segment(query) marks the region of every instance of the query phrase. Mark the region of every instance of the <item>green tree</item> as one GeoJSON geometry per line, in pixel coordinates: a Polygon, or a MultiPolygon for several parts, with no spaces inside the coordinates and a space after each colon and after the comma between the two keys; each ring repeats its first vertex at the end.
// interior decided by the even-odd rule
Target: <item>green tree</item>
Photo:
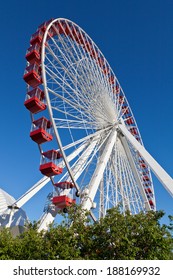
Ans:
{"type": "Polygon", "coordinates": [[[161,225],[159,221],[163,215],[163,212],[155,212],[151,211],[145,214],[141,213],[137,215],[132,215],[127,211],[125,215],[121,214],[117,208],[111,208],[108,212],[105,218],[101,220],[98,224],[94,225],[93,229],[93,249],[92,254],[97,253],[97,255],[93,255],[93,258],[98,259],[136,259],[140,260],[151,259],[169,259],[171,252],[173,248],[173,240],[171,234],[168,229],[166,225],[161,225]]]}
{"type": "Polygon", "coordinates": [[[2,260],[7,259],[5,260],[13,259],[13,257],[15,253],[14,249],[15,247],[15,241],[9,229],[5,228],[1,228],[0,233],[0,259],[2,260]]]}
{"type": "Polygon", "coordinates": [[[43,232],[38,232],[37,225],[38,224],[34,222],[27,225],[25,232],[15,238],[14,247],[15,245],[15,253],[12,257],[17,260],[17,259],[26,260],[39,260],[46,259],[46,253],[47,249],[44,246],[44,237],[43,232]]]}
{"type": "Polygon", "coordinates": [[[0,231],[0,259],[20,259],[27,260],[36,259],[34,260],[43,259],[54,260],[58,259],[67,260],[77,259],[89,260],[130,259],[128,260],[169,259],[173,259],[173,218],[171,215],[169,225],[161,224],[160,220],[164,214],[162,211],[152,211],[145,213],[140,213],[136,215],[131,215],[128,211],[124,214],[120,212],[118,208],[113,208],[107,211],[106,216],[95,223],[88,219],[88,213],[79,206],[73,206],[69,208],[68,214],[64,214],[64,221],[59,225],[51,225],[48,231],[44,231],[38,232],[37,223],[29,224],[25,232],[14,238],[8,229],[4,229],[0,231]]]}
{"type": "Polygon", "coordinates": [[[45,234],[45,242],[48,249],[48,258],[51,259],[67,259],[71,260],[76,259],[82,259],[81,252],[81,244],[87,241],[82,237],[84,237],[84,233],[86,228],[87,217],[87,213],[79,207],[74,205],[75,206],[70,207],[68,211],[68,216],[67,214],[63,214],[64,219],[62,223],[59,225],[52,225],[49,230],[45,234]]]}

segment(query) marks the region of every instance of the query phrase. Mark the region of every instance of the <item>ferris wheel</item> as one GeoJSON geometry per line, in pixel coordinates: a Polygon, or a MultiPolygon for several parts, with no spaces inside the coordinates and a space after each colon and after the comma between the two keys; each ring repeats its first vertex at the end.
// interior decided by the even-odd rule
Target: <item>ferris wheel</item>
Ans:
{"type": "Polygon", "coordinates": [[[40,221],[40,229],[45,229],[50,222],[52,222],[59,210],[66,212],[68,207],[73,203],[81,204],[83,208],[89,210],[91,215],[94,220],[104,217],[108,209],[119,205],[122,212],[129,210],[133,215],[141,211],[156,210],[156,204],[150,167],[162,184],[173,196],[173,183],[172,179],[144,148],[142,140],[136,121],[124,92],[118,80],[106,59],[95,43],[78,25],[67,19],[57,18],[43,23],[31,37],[30,44],[26,54],[27,63],[24,75],[24,79],[27,85],[25,105],[30,112],[32,125],[30,135],[31,139],[38,145],[40,153],[40,172],[45,176],[14,203],[20,207],[49,182],[53,184],[53,192],[48,195],[48,200],[42,217],[40,221]]]}

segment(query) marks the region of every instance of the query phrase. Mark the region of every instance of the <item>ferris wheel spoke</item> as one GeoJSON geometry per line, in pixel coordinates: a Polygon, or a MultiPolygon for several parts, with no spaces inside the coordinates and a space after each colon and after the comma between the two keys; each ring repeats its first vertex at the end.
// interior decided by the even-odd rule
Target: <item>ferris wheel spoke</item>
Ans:
{"type": "MultiPolygon", "coordinates": [[[[52,56],[56,59],[58,63],[66,74],[70,80],[72,82],[77,84],[76,75],[79,75],[80,73],[80,76],[77,76],[78,80],[80,79],[80,84],[78,81],[78,86],[82,87],[85,89],[89,89],[92,85],[90,82],[90,79],[85,80],[86,74],[88,74],[91,73],[91,62],[90,65],[90,72],[88,73],[86,73],[86,66],[85,68],[81,68],[80,66],[79,70],[82,70],[78,72],[78,65],[82,65],[81,62],[84,59],[82,58],[78,58],[78,60],[74,62],[68,61],[66,57],[65,56],[65,60],[67,60],[69,64],[70,65],[65,66],[60,60],[49,47],[48,49],[52,56]]],[[[90,74],[90,78],[91,76],[93,81],[93,77],[94,74],[95,76],[96,71],[94,71],[92,76],[91,74],[90,74]]],[[[87,65],[87,63],[84,64],[87,65]]],[[[56,66],[54,65],[53,65],[54,67],[56,66]]],[[[87,94],[87,91],[85,90],[86,92],[87,94]]],[[[57,71],[57,68],[56,69],[57,71]]],[[[98,80],[98,77],[97,78],[98,80]]],[[[85,95],[86,97],[86,94],[85,95]]]]}
{"type": "MultiPolygon", "coordinates": [[[[78,179],[90,163],[91,162],[93,158],[96,154],[98,150],[96,145],[97,145],[98,140],[96,140],[91,143],[90,144],[77,160],[73,165],[72,168],[74,174],[75,180],[79,180],[78,179]]],[[[84,175],[83,178],[84,180],[84,175]]]]}
{"type": "Polygon", "coordinates": [[[56,39],[52,38],[54,45],[59,52],[66,63],[67,65],[71,63],[74,63],[75,61],[80,59],[79,54],[76,50],[76,45],[75,47],[74,42],[72,45],[72,40],[70,40],[68,36],[61,37],[60,35],[59,40],[60,44],[61,42],[61,48],[59,46],[57,42],[56,43],[56,39]],[[63,50],[63,51],[60,49],[62,48],[63,50]]]}
{"type": "Polygon", "coordinates": [[[127,168],[125,160],[123,155],[122,154],[120,160],[123,171],[122,176],[122,186],[124,186],[124,195],[125,205],[125,209],[131,211],[130,201],[131,197],[130,198],[128,179],[129,174],[129,170],[127,168]]]}
{"type": "Polygon", "coordinates": [[[90,142],[99,138],[102,136],[107,134],[110,129],[109,127],[105,128],[104,128],[93,133],[79,139],[65,146],[63,146],[63,150],[66,150],[72,147],[74,147],[79,144],[83,142],[84,144],[86,141],[90,141],[90,142]]]}
{"type": "MultiPolygon", "coordinates": [[[[117,158],[117,166],[118,164],[117,175],[118,176],[117,178],[118,182],[117,180],[118,186],[117,184],[119,197],[119,202],[122,206],[123,211],[129,210],[129,204],[127,192],[126,177],[126,172],[123,167],[123,159],[124,155],[121,146],[120,150],[118,147],[117,158]]],[[[120,143],[119,144],[120,146],[120,143]]]]}
{"type": "MultiPolygon", "coordinates": [[[[88,142],[85,142],[83,143],[72,152],[68,155],[67,154],[67,159],[69,163],[77,157],[88,145],[88,142]]],[[[62,165],[63,169],[65,166],[65,164],[62,159],[62,165]]],[[[60,165],[61,167],[61,162],[60,165]]]]}
{"type": "MultiPolygon", "coordinates": [[[[65,112],[60,108],[64,105],[56,107],[56,100],[52,99],[52,107],[53,109],[59,111],[57,112],[65,113],[65,115],[68,115],[74,118],[75,119],[80,119],[81,121],[81,116],[82,117],[84,124],[85,122],[89,123],[93,122],[94,123],[98,123],[97,118],[98,120],[98,116],[101,122],[105,123],[106,117],[106,116],[102,110],[102,108],[99,109],[98,105],[96,110],[96,103],[94,109],[90,108],[84,108],[80,105],[75,103],[73,105],[73,101],[61,96],[60,99],[62,99],[65,104],[69,104],[65,106],[66,108],[65,112]],[[70,109],[71,107],[72,109],[71,111],[70,109]],[[68,107],[66,106],[69,106],[69,108],[68,107]],[[68,110],[66,109],[68,108],[68,110]],[[66,112],[67,110],[67,114],[66,112]]],[[[54,93],[58,98],[59,94],[54,93]]],[[[51,89],[50,92],[52,92],[51,89]]]]}
{"type": "Polygon", "coordinates": [[[62,113],[69,114],[68,112],[70,109],[70,116],[73,116],[74,118],[81,119],[81,115],[86,117],[87,118],[92,117],[91,113],[90,115],[87,107],[86,110],[83,106],[75,102],[75,99],[74,101],[66,98],[67,97],[62,96],[54,91],[48,88],[48,91],[54,95],[61,100],[62,100],[61,104],[59,100],[58,102],[57,99],[53,99],[51,100],[52,108],[54,110],[62,113]],[[66,105],[65,107],[66,109],[62,109],[60,109],[64,107],[64,103],[66,105]],[[73,114],[71,113],[74,112],[73,114]],[[68,109],[67,111],[67,107],[68,109]]]}
{"type": "MultiPolygon", "coordinates": [[[[95,142],[95,140],[97,140],[96,144],[98,145],[95,145],[92,153],[90,157],[86,162],[85,160],[85,165],[83,165],[83,169],[81,169],[81,175],[83,172],[83,175],[82,182],[86,181],[85,180],[86,175],[88,178],[89,173],[93,174],[93,171],[91,172],[89,167],[93,165],[93,161],[96,157],[98,160],[98,155],[102,149],[103,147],[103,146],[109,137],[110,133],[106,134],[108,135],[104,135],[104,138],[100,133],[100,137],[99,137],[94,140],[94,138],[92,142],[95,142]],[[101,140],[102,138],[102,142],[101,140]],[[85,170],[85,174],[84,172],[85,170]]],[[[90,186],[90,183],[89,180],[87,185],[90,186]]],[[[83,156],[82,157],[82,158],[86,156],[85,155],[83,156]]],[[[92,167],[91,169],[93,169],[92,167]]]]}
{"type": "Polygon", "coordinates": [[[114,177],[112,173],[112,169],[111,165],[113,154],[109,159],[109,160],[105,169],[102,180],[101,179],[101,184],[103,184],[105,185],[104,189],[102,186],[102,191],[100,191],[100,199],[102,203],[102,204],[100,207],[100,212],[101,210],[100,216],[104,216],[105,215],[107,210],[115,205],[113,199],[114,201],[114,197],[111,195],[113,194],[112,192],[115,187],[115,184],[113,188],[112,182],[113,184],[114,177]]]}
{"type": "MultiPolygon", "coordinates": [[[[80,100],[81,101],[80,103],[84,104],[84,109],[86,105],[87,104],[85,99],[85,97],[82,97],[82,100],[81,97],[80,98],[79,100],[79,96],[81,96],[82,96],[78,91],[77,92],[75,87],[75,94],[77,94],[77,98],[77,102],[78,104],[80,100]]],[[[95,99],[97,102],[97,108],[99,104],[99,103],[96,97],[96,95],[94,95],[94,99],[92,101],[91,95],[90,93],[90,102],[88,104],[95,104],[95,99]]],[[[70,83],[66,84],[72,91],[74,90],[70,84],[68,84],[70,83]]],[[[52,70],[48,68],[48,65],[46,69],[50,71],[50,72],[54,72],[52,70]]],[[[74,96],[76,96],[76,95],[71,95],[70,94],[70,98],[74,98],[74,96]]],[[[69,91],[67,91],[68,96],[69,95],[69,91]]],[[[54,74],[54,76],[55,76],[59,77],[58,76],[54,74]]],[[[103,101],[101,104],[102,107],[103,103],[103,101]]],[[[87,96],[87,94],[83,95],[86,96],[87,96]]],[[[60,81],[59,84],[60,85],[61,85],[60,81]]],[[[101,107],[100,109],[102,109],[101,107]]]]}
{"type": "Polygon", "coordinates": [[[62,128],[66,129],[70,127],[70,129],[88,129],[88,130],[92,129],[96,129],[97,124],[96,122],[94,123],[90,121],[90,122],[86,120],[81,120],[81,121],[66,119],[54,118],[57,128],[62,128]]]}
{"type": "Polygon", "coordinates": [[[104,200],[103,198],[104,204],[104,215],[102,216],[105,216],[107,209],[114,207],[118,204],[115,203],[117,202],[116,199],[117,198],[116,194],[116,190],[115,177],[113,173],[112,172],[112,156],[109,161],[105,170],[105,173],[104,178],[106,187],[104,193],[104,200]]]}
{"type": "MultiPolygon", "coordinates": [[[[83,86],[84,90],[85,89],[87,85],[88,90],[91,86],[91,85],[90,83],[88,87],[87,84],[83,84],[83,86]]],[[[69,73],[69,69],[64,69],[64,72],[65,70],[68,74],[69,73]]],[[[83,95],[86,97],[87,95],[88,94],[83,95]]],[[[91,98],[91,94],[89,97],[91,98]]],[[[94,70],[94,73],[93,74],[96,72],[94,70]]],[[[85,80],[82,81],[83,83],[85,80]]],[[[79,84],[81,84],[82,86],[82,83],[79,84]]],[[[91,76],[93,77],[93,75],[91,76]]],[[[64,67],[64,66],[63,65],[63,67],[64,67]]],[[[75,72],[75,74],[76,74],[76,73],[75,72]]],[[[84,75],[83,76],[84,78],[84,75]]],[[[81,79],[80,81],[81,82],[81,79]]],[[[87,79],[87,81],[88,81],[88,80],[87,79]]],[[[87,91],[86,92],[87,94],[87,91]]],[[[84,101],[85,101],[85,100],[84,99],[84,101]]]]}
{"type": "MultiPolygon", "coordinates": [[[[55,107],[56,101],[52,101],[53,107],[52,105],[52,109],[56,111],[65,115],[66,119],[64,119],[64,123],[67,123],[69,119],[69,123],[72,122],[76,124],[78,123],[89,124],[94,123],[94,117],[86,111],[86,113],[79,107],[74,104],[74,105],[68,101],[66,103],[68,102],[69,106],[68,112],[67,109],[67,104],[65,110],[60,108],[60,106],[57,108],[55,107]],[[73,119],[71,120],[67,117],[72,117],[73,119]]],[[[63,119],[57,118],[54,119],[61,122],[62,122],[63,119]]]]}
{"type": "MultiPolygon", "coordinates": [[[[134,188],[137,186],[137,182],[134,173],[135,175],[134,169],[132,169],[132,165],[130,163],[129,158],[125,150],[126,156],[124,154],[123,157],[121,157],[124,181],[123,183],[125,187],[124,188],[124,194],[126,198],[125,200],[126,202],[126,209],[130,210],[131,212],[136,213],[142,210],[143,208],[143,202],[140,206],[140,201],[141,201],[139,193],[139,188],[134,188]],[[138,193],[138,201],[136,204],[135,198],[138,193]]],[[[146,196],[145,199],[146,201],[146,196]]]]}
{"type": "MultiPolygon", "coordinates": [[[[60,59],[61,61],[61,63],[64,64],[64,63],[68,66],[75,64],[76,58],[74,60],[74,56],[72,52],[70,55],[69,50],[70,49],[68,45],[64,43],[64,39],[63,41],[62,37],[59,37],[59,39],[57,43],[57,40],[53,38],[51,40],[53,44],[51,44],[49,43],[46,48],[47,48],[48,52],[55,58],[56,61],[59,56],[58,62],[60,59]],[[58,43],[59,41],[61,43],[61,47],[59,47],[58,43]]],[[[74,70],[75,72],[75,67],[74,70]]]]}
{"type": "MultiPolygon", "coordinates": [[[[65,86],[73,91],[77,92],[76,88],[72,87],[73,84],[76,83],[76,79],[73,75],[72,77],[70,76],[68,80],[64,78],[64,72],[66,75],[69,74],[69,70],[64,67],[64,65],[61,65],[61,69],[58,65],[57,67],[53,64],[49,58],[47,58],[47,59],[49,63],[46,67],[45,69],[46,69],[47,74],[51,79],[52,77],[55,83],[57,83],[62,89],[62,84],[65,89],[65,86]],[[51,69],[52,67],[53,65],[53,69],[51,69]],[[62,71],[63,68],[63,73],[62,71]],[[56,73],[55,71],[56,69],[56,73]]],[[[59,63],[60,65],[60,62],[59,63]]]]}
{"type": "Polygon", "coordinates": [[[136,203],[136,189],[135,191],[136,182],[133,174],[128,163],[129,162],[125,162],[124,164],[124,168],[126,176],[125,179],[126,182],[125,182],[127,186],[126,191],[126,198],[127,196],[129,200],[128,203],[129,211],[134,214],[135,213],[140,212],[141,208],[142,209],[139,204],[139,200],[137,204],[136,203]]]}
{"type": "MultiPolygon", "coordinates": [[[[129,199],[129,209],[131,213],[135,214],[141,211],[142,211],[143,207],[144,207],[144,203],[141,199],[141,196],[140,189],[136,187],[138,186],[137,183],[134,173],[129,161],[128,157],[127,157],[124,163],[124,168],[126,176],[127,183],[126,181],[127,186],[127,196],[129,199]]],[[[146,201],[146,197],[144,197],[143,200],[146,201]]],[[[148,209],[149,211],[149,208],[148,209]]]]}
{"type": "MultiPolygon", "coordinates": [[[[67,93],[67,94],[70,98],[70,99],[67,99],[67,97],[63,97],[63,96],[57,93],[51,91],[53,90],[49,89],[49,91],[64,101],[71,106],[77,111],[77,109],[78,107],[82,109],[82,112],[81,110],[79,111],[83,116],[84,114],[84,112],[88,114],[89,116],[88,112],[91,112],[95,109],[94,104],[96,103],[95,99],[93,100],[91,99],[89,104],[87,105],[85,104],[87,104],[85,99],[80,103],[79,102],[78,98],[76,99],[73,98],[77,95],[72,94],[74,95],[72,95],[68,92],[70,91],[65,90],[65,88],[62,89],[67,93]],[[89,108],[85,106],[92,106],[91,107],[91,108],[89,107],[89,108]],[[93,103],[91,102],[92,100],[93,102],[93,103]],[[82,105],[83,103],[84,105],[84,106],[82,105]],[[72,100],[70,100],[71,98],[72,100]]],[[[97,106],[97,110],[99,113],[99,106],[97,106]]],[[[102,108],[100,108],[100,115],[101,117],[101,112],[102,108]]],[[[61,85],[58,81],[57,83],[60,85],[61,85]]],[[[77,93],[75,90],[75,94],[77,93]]],[[[72,87],[71,90],[73,90],[72,87]]],[[[55,102],[55,101],[56,100],[52,101],[55,102]]],[[[99,105],[98,102],[97,105],[99,105]]]]}
{"type": "MultiPolygon", "coordinates": [[[[65,116],[68,117],[72,117],[74,122],[76,120],[78,122],[82,122],[81,120],[81,117],[80,116],[75,114],[76,113],[72,114],[73,112],[71,109],[72,113],[70,111],[70,107],[68,112],[67,109],[64,113],[64,110],[62,110],[58,107],[59,108],[52,106],[52,109],[60,113],[64,114],[65,112],[65,116]]],[[[86,118],[83,122],[88,122],[86,118]]],[[[91,120],[89,123],[92,123],[91,120]]],[[[67,123],[67,118],[66,121],[67,123]]],[[[58,121],[58,118],[57,119],[58,121]]]]}
{"type": "MultiPolygon", "coordinates": [[[[91,147],[92,146],[90,142],[89,140],[89,142],[85,142],[82,144],[72,152],[68,155],[67,154],[67,159],[69,163],[72,161],[78,156],[78,158],[71,166],[73,173],[76,181],[78,177],[76,177],[76,172],[75,170],[77,165],[80,158],[83,159],[84,159],[84,155],[86,160],[87,156],[88,158],[88,153],[86,153],[87,150],[91,150],[89,151],[92,152],[91,147]],[[82,154],[82,155],[79,154],[83,153],[82,154]],[[83,151],[84,149],[84,153],[83,151]]],[[[59,181],[60,182],[64,180],[66,181],[70,181],[71,180],[69,176],[69,172],[67,171],[61,178],[59,181]]],[[[65,167],[65,162],[62,160],[59,164],[60,167],[63,168],[65,167]]],[[[97,143],[97,138],[93,141],[97,143]]],[[[67,147],[66,148],[67,150],[67,147]]]]}
{"type": "MultiPolygon", "coordinates": [[[[87,68],[89,74],[90,73],[92,72],[92,77],[96,78],[95,79],[95,81],[102,79],[104,82],[105,80],[104,78],[103,80],[103,75],[104,74],[100,75],[101,71],[98,71],[99,69],[98,65],[96,63],[95,64],[93,60],[89,55],[88,58],[88,63],[85,64],[85,67],[83,67],[83,71],[85,72],[87,68]],[[93,68],[93,72],[92,70],[93,68]]],[[[78,61],[84,60],[83,59],[84,55],[86,55],[86,51],[82,48],[73,44],[72,45],[72,41],[68,39],[71,45],[73,50],[74,50],[76,57],[77,55],[78,61]],[[80,57],[79,58],[78,53],[80,53],[80,57]],[[77,51],[76,49],[77,47],[77,51]],[[82,56],[82,60],[81,58],[82,56]]],[[[73,58],[73,53],[70,52],[70,56],[66,48],[63,49],[65,50],[68,57],[68,62],[70,62],[74,63],[74,60],[76,63],[76,59],[75,57],[73,61],[71,61],[72,56],[73,58]]],[[[94,46],[92,46],[93,50],[95,53],[96,55],[96,51],[94,46]]],[[[66,45],[62,43],[62,40],[61,42],[64,46],[65,47],[66,45]]],[[[86,79],[84,79],[83,82],[86,82],[86,79]]]]}
{"type": "Polygon", "coordinates": [[[119,178],[117,164],[117,152],[118,154],[117,142],[114,148],[112,156],[110,162],[110,171],[112,175],[112,183],[111,187],[112,185],[111,193],[113,193],[115,197],[115,202],[114,206],[118,205],[119,201],[119,195],[118,178],[119,178]]]}
{"type": "MultiPolygon", "coordinates": [[[[72,172],[73,170],[74,178],[77,181],[80,176],[84,171],[90,163],[91,162],[93,158],[96,154],[98,150],[96,147],[98,140],[94,140],[93,142],[88,145],[86,145],[86,149],[84,151],[78,158],[71,166],[72,172]]],[[[70,180],[68,170],[62,177],[60,181],[64,180],[68,181],[70,180]]],[[[70,191],[66,190],[65,192],[66,194],[70,191]]],[[[86,176],[83,176],[83,180],[84,178],[86,176]]],[[[71,155],[68,157],[69,158],[71,155]]]]}
{"type": "MultiPolygon", "coordinates": [[[[124,167],[126,176],[125,179],[126,177],[127,192],[127,196],[129,200],[128,203],[129,207],[129,211],[132,213],[135,213],[136,209],[135,205],[136,199],[135,200],[136,193],[135,189],[136,181],[134,177],[134,174],[133,174],[131,169],[130,166],[127,161],[124,163],[124,167]]],[[[137,212],[141,211],[140,210],[139,205],[137,205],[137,212]]]]}
{"type": "Polygon", "coordinates": [[[76,78],[75,73],[76,75],[76,69],[71,66],[77,66],[75,65],[71,65],[70,64],[71,68],[70,67],[66,67],[63,63],[59,58],[59,57],[54,54],[52,49],[48,48],[47,48],[49,52],[58,63],[57,66],[54,62],[53,64],[51,60],[47,55],[46,57],[47,61],[48,61],[52,68],[52,70],[50,70],[50,67],[49,70],[50,71],[56,70],[56,71],[63,79],[63,74],[65,73],[69,80],[70,81],[73,83],[76,82],[76,78]],[[71,72],[71,70],[74,70],[74,72],[71,72]]]}
{"type": "Polygon", "coordinates": [[[143,203],[145,204],[146,210],[150,210],[150,207],[147,199],[146,194],[144,190],[143,183],[142,185],[141,179],[138,172],[137,168],[132,155],[128,144],[126,139],[124,137],[120,136],[121,141],[125,150],[127,157],[129,161],[130,167],[133,172],[135,178],[136,184],[132,184],[133,186],[137,184],[144,201],[143,203]]]}
{"type": "Polygon", "coordinates": [[[129,209],[126,208],[126,204],[127,198],[125,193],[125,189],[123,183],[123,171],[121,161],[121,155],[119,149],[117,155],[118,172],[118,186],[120,194],[120,203],[122,204],[123,212],[129,209]]]}

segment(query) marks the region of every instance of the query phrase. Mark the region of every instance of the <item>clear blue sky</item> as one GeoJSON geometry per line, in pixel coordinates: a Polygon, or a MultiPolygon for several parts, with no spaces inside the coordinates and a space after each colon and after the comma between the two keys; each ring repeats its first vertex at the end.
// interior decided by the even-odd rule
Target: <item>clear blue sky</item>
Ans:
{"type": "MultiPolygon", "coordinates": [[[[25,66],[25,52],[29,45],[30,36],[42,22],[51,18],[65,17],[74,21],[86,31],[99,47],[107,59],[119,80],[134,113],[145,146],[173,178],[173,56],[173,0],[167,0],[89,0],[85,1],[77,0],[50,1],[38,0],[25,1],[21,0],[15,1],[10,0],[1,2],[0,14],[1,36],[0,56],[1,60],[0,77],[1,84],[0,97],[0,111],[1,129],[0,144],[1,150],[0,173],[0,187],[16,198],[21,195],[41,178],[39,170],[39,153],[36,145],[29,138],[30,124],[30,117],[23,105],[25,97],[25,84],[22,78],[25,66]]],[[[45,197],[52,189],[50,184],[43,189],[24,207],[30,219],[38,219],[41,214],[45,201],[45,197]]],[[[153,177],[158,210],[163,209],[168,214],[173,214],[173,199],[167,193],[155,177],[153,177]]]]}

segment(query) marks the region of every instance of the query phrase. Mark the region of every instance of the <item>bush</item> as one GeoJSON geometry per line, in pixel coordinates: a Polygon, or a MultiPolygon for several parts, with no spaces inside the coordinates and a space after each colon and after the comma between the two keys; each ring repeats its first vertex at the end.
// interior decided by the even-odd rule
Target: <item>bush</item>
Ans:
{"type": "Polygon", "coordinates": [[[95,224],[88,220],[88,213],[81,209],[81,207],[74,206],[69,208],[68,215],[64,213],[64,221],[59,225],[51,225],[47,232],[38,232],[37,227],[37,223],[32,223],[28,225],[25,232],[15,237],[13,237],[9,229],[2,229],[0,232],[0,259],[43,260],[54,260],[58,259],[65,260],[76,260],[80,259],[85,260],[108,260],[115,259],[153,260],[162,259],[164,260],[173,259],[173,218],[171,215],[169,225],[161,224],[160,220],[164,215],[163,211],[140,213],[136,215],[132,215],[127,211],[125,215],[120,212],[118,208],[113,208],[107,211],[107,215],[95,224]]]}

